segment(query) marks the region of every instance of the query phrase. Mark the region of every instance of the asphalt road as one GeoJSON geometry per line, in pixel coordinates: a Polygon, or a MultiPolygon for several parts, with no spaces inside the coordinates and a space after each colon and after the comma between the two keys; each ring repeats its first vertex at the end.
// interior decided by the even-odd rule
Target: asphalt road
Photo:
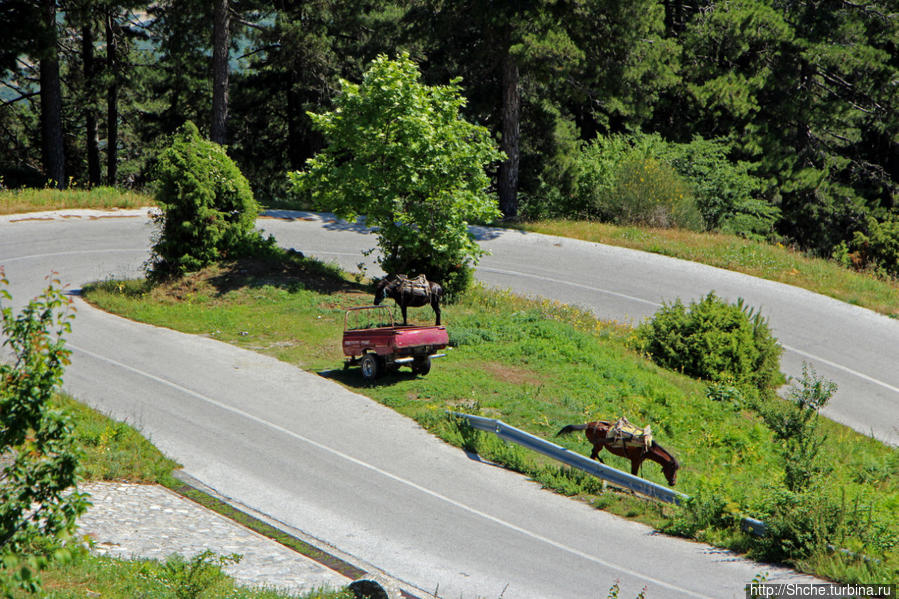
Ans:
{"type": "MultiPolygon", "coordinates": [[[[818,375],[838,384],[838,390],[822,412],[827,416],[892,445],[899,445],[899,321],[805,290],[683,260],[594,243],[502,229],[475,228],[482,247],[492,253],[481,259],[476,276],[484,283],[521,294],[545,297],[587,308],[601,318],[634,324],[654,313],[665,302],[699,300],[711,291],[731,302],[743,297],[746,304],[762,312],[783,347],[782,371],[790,377],[800,378],[804,363],[812,366],[818,375]]],[[[280,243],[354,270],[361,259],[360,250],[376,246],[376,238],[363,227],[339,222],[313,213],[276,213],[283,217],[262,219],[261,226],[275,234],[280,243]]],[[[372,262],[368,260],[369,272],[380,272],[372,262]]]]}
{"type": "MultiPolygon", "coordinates": [[[[432,438],[412,421],[320,377],[275,360],[203,337],[187,335],[106,315],[77,299],[77,289],[88,280],[137,275],[147,254],[151,229],[145,215],[95,219],[79,212],[77,217],[0,217],[0,264],[5,268],[17,305],[41,291],[46,273],[56,271],[72,290],[78,312],[69,341],[74,360],[66,372],[65,388],[86,403],[138,427],[162,450],[182,463],[186,472],[224,495],[301,530],[424,591],[452,598],[508,598],[601,597],[619,579],[623,597],[634,596],[646,585],[648,597],[744,597],[743,585],[764,571],[772,582],[807,580],[787,571],[751,562],[705,545],[654,534],[651,530],[540,489],[522,477],[481,462],[432,438]]],[[[643,254],[617,268],[607,263],[617,250],[588,247],[538,236],[484,232],[497,255],[485,261],[480,276],[488,282],[530,293],[567,292],[566,299],[586,306],[591,296],[606,308],[620,302],[624,315],[638,316],[625,296],[639,297],[631,287],[616,291],[602,272],[630,271],[636,278],[643,254]],[[566,283],[568,269],[588,268],[593,275],[575,274],[577,284],[566,283]],[[513,243],[515,257],[500,262],[504,243],[513,243]]],[[[261,224],[286,245],[352,266],[359,262],[358,248],[373,245],[366,232],[306,215],[310,220],[264,219],[261,224]]],[[[653,299],[642,299],[643,309],[651,312],[653,299]]]]}

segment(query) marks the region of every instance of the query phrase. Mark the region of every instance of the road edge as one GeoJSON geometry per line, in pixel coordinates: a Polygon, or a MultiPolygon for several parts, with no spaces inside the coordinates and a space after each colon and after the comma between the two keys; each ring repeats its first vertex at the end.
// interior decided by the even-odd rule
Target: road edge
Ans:
{"type": "Polygon", "coordinates": [[[428,599],[434,596],[429,593],[391,576],[371,564],[365,563],[342,552],[313,537],[225,496],[183,471],[179,470],[172,473],[172,480],[161,483],[167,489],[248,529],[274,541],[285,547],[338,573],[352,581],[369,580],[385,580],[399,590],[399,596],[409,599],[428,599]]]}

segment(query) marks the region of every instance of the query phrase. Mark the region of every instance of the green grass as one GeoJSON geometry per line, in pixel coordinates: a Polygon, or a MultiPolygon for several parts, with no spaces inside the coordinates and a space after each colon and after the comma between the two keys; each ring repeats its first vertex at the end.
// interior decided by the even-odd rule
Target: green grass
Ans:
{"type": "MultiPolygon", "coordinates": [[[[456,304],[445,307],[444,318],[454,346],[426,377],[415,377],[405,369],[367,386],[357,369],[343,370],[340,343],[344,307],[370,303],[371,296],[347,277],[325,271],[313,262],[287,257],[281,266],[231,263],[151,290],[144,282],[105,282],[85,291],[88,300],[127,317],[198,334],[204,334],[268,354],[334,380],[410,416],[441,437],[522,472],[557,491],[582,498],[611,511],[664,527],[679,515],[673,510],[623,494],[604,491],[598,481],[486,435],[467,430],[445,416],[448,409],[495,417],[543,437],[552,437],[563,425],[625,415],[634,423],[651,423],[657,440],[676,454],[682,464],[677,488],[688,494],[712,494],[727,497],[727,511],[753,516],[768,507],[783,473],[772,434],[754,411],[707,399],[705,383],[660,368],[630,349],[631,329],[595,320],[589,313],[551,302],[526,300],[510,294],[475,288],[456,304]]],[[[835,542],[841,546],[882,560],[861,566],[844,554],[819,553],[796,561],[796,566],[839,580],[899,579],[899,554],[895,546],[871,547],[871,528],[881,526],[885,540],[899,537],[899,524],[894,515],[899,506],[899,452],[844,427],[827,421],[828,440],[824,452],[833,469],[823,482],[824,495],[860,508],[869,518],[866,530],[849,531],[835,542]]],[[[752,542],[732,524],[695,531],[692,536],[739,550],[753,549],[752,542]]],[[[581,436],[562,438],[564,444],[586,455],[590,448],[581,436]]],[[[664,485],[658,465],[647,462],[641,475],[664,485]]],[[[628,471],[628,462],[609,455],[606,463],[628,471]]],[[[433,318],[429,309],[411,310],[424,321],[433,318]]]]}
{"type": "Polygon", "coordinates": [[[869,274],[850,270],[832,261],[810,257],[794,249],[750,240],[731,235],[701,233],[672,229],[651,229],[619,226],[591,221],[552,220],[521,224],[520,228],[530,231],[637,249],[706,264],[800,287],[894,317],[899,317],[899,281],[880,279],[869,274]]]}
{"type": "Polygon", "coordinates": [[[170,473],[180,465],[166,457],[130,425],[112,419],[67,396],[61,395],[56,398],[57,407],[67,413],[72,421],[74,438],[84,453],[81,462],[85,481],[124,481],[138,483],[152,483],[169,484],[174,480],[170,473]]]}
{"type": "MultiPolygon", "coordinates": [[[[165,599],[184,599],[194,597],[206,599],[220,598],[237,599],[286,599],[291,596],[272,589],[258,589],[236,586],[233,579],[223,574],[213,558],[193,569],[194,575],[190,576],[192,561],[173,556],[165,562],[149,560],[123,560],[93,556],[85,551],[77,551],[70,561],[52,566],[42,572],[43,590],[41,596],[50,599],[80,599],[86,597],[102,597],[106,599],[129,599],[142,598],[165,599]]],[[[305,595],[306,599],[351,599],[352,593],[346,590],[313,592],[305,595]]],[[[23,598],[33,595],[16,595],[23,598]]]]}
{"type": "Polygon", "coordinates": [[[89,190],[78,189],[68,190],[42,189],[0,190],[0,214],[10,214],[67,209],[127,209],[155,205],[152,197],[142,193],[130,191],[121,191],[107,187],[99,187],[89,190]]]}

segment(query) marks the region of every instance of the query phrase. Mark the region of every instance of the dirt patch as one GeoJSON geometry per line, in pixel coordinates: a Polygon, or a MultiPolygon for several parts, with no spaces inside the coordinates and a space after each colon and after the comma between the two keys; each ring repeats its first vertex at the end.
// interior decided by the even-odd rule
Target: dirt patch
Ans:
{"type": "Polygon", "coordinates": [[[542,381],[540,375],[532,370],[495,362],[487,362],[482,364],[482,368],[495,379],[501,382],[516,384],[539,385],[542,381]]]}

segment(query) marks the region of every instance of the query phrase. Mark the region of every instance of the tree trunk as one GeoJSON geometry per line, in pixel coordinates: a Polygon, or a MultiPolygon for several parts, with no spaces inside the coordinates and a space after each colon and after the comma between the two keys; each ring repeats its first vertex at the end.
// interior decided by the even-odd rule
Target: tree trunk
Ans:
{"type": "Polygon", "coordinates": [[[227,141],[227,121],[228,113],[230,28],[229,5],[228,0],[214,0],[214,11],[213,54],[212,62],[213,78],[212,120],[210,136],[212,141],[224,145],[227,141]]]}
{"type": "Polygon", "coordinates": [[[116,25],[114,16],[111,12],[106,15],[107,64],[111,77],[111,81],[108,89],[107,102],[107,185],[115,186],[117,173],[118,119],[119,74],[118,70],[116,25]]]}
{"type": "Polygon", "coordinates": [[[286,91],[287,101],[287,154],[289,166],[292,170],[303,169],[305,157],[303,147],[304,134],[302,125],[300,121],[303,115],[302,106],[302,102],[299,94],[292,86],[286,91]]]}
{"type": "Polygon", "coordinates": [[[65,189],[67,183],[65,175],[65,158],[62,123],[62,102],[57,45],[56,44],[56,0],[43,0],[41,5],[44,26],[49,33],[46,54],[40,61],[40,83],[42,146],[43,162],[45,174],[58,189],[65,189]]]}
{"type": "Polygon", "coordinates": [[[95,74],[93,25],[90,21],[90,15],[85,15],[85,22],[82,28],[82,55],[86,94],[85,110],[86,146],[88,165],[88,183],[90,187],[98,186],[101,182],[101,174],[96,108],[95,104],[96,94],[96,79],[95,74]]]}
{"type": "Polygon", "coordinates": [[[513,56],[507,52],[503,62],[502,93],[502,123],[503,129],[501,149],[505,152],[507,159],[500,165],[498,186],[500,209],[506,218],[514,218],[518,213],[518,205],[517,194],[519,171],[520,115],[519,69],[513,56]]]}
{"type": "Polygon", "coordinates": [[[306,114],[303,96],[294,86],[286,91],[287,101],[287,110],[286,114],[287,126],[287,154],[289,169],[294,170],[300,170],[305,168],[306,160],[314,155],[322,146],[323,139],[320,133],[312,128],[310,120],[306,114]]]}

